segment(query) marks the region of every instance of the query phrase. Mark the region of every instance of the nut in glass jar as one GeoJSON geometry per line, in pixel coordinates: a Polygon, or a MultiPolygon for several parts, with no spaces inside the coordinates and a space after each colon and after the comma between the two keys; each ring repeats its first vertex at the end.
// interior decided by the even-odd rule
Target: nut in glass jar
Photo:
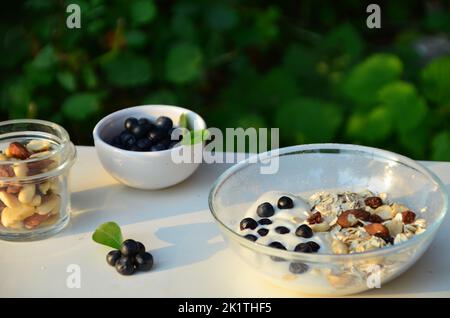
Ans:
{"type": "Polygon", "coordinates": [[[19,241],[41,239],[57,233],[69,222],[70,202],[70,192],[68,186],[69,171],[75,160],[76,156],[75,146],[70,142],[68,133],[60,126],[50,122],[35,120],[13,120],[0,123],[0,239],[19,241]]]}

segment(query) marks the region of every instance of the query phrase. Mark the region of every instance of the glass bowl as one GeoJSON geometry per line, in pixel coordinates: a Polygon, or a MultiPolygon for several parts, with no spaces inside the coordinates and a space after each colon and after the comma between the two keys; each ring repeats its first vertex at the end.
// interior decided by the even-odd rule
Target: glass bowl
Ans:
{"type": "Polygon", "coordinates": [[[391,152],[363,146],[339,144],[312,144],[285,148],[251,157],[231,167],[218,178],[210,191],[209,204],[213,216],[226,240],[234,251],[254,269],[275,284],[298,292],[315,295],[342,295],[358,293],[382,285],[398,276],[414,264],[431,243],[447,211],[448,199],[444,186],[438,178],[425,167],[413,160],[391,152]],[[252,203],[263,194],[270,191],[280,191],[298,194],[309,194],[320,191],[333,191],[340,190],[359,191],[367,189],[377,193],[387,193],[390,201],[403,203],[417,213],[418,217],[426,219],[428,226],[425,232],[399,244],[365,252],[341,255],[316,253],[311,254],[275,249],[246,239],[237,233],[239,223],[252,203]],[[268,160],[278,160],[278,171],[273,174],[263,174],[261,168],[267,164],[268,160]],[[308,271],[295,275],[288,270],[291,263],[302,263],[307,265],[308,271]]]}

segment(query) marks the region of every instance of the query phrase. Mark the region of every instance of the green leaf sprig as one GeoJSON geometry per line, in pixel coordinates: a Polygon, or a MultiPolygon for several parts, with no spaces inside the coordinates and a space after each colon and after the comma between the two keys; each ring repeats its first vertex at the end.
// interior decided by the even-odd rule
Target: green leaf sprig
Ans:
{"type": "Polygon", "coordinates": [[[95,231],[92,236],[92,239],[96,242],[100,244],[108,246],[119,250],[123,241],[123,238],[120,226],[114,222],[107,222],[100,225],[95,231]]]}

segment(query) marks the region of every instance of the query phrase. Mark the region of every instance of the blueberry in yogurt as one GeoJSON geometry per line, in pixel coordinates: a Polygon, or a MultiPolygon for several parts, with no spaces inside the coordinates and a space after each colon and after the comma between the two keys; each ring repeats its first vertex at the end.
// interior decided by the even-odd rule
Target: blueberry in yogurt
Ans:
{"type": "Polygon", "coordinates": [[[299,243],[294,249],[295,252],[310,253],[314,252],[310,244],[304,243],[299,243]]]}
{"type": "Polygon", "coordinates": [[[295,263],[290,263],[289,267],[289,271],[294,274],[301,274],[305,273],[309,269],[308,265],[304,264],[305,263],[293,262],[295,263]]]}
{"type": "Polygon", "coordinates": [[[320,245],[317,243],[313,241],[309,241],[305,243],[308,244],[310,247],[312,251],[312,252],[316,252],[320,249],[320,245]]]}
{"type": "Polygon", "coordinates": [[[250,218],[244,218],[240,223],[240,228],[241,230],[248,229],[254,230],[258,225],[256,221],[254,219],[250,218]]]}
{"type": "Polygon", "coordinates": [[[289,209],[293,208],[294,204],[292,199],[286,196],[282,196],[278,201],[277,205],[279,209],[289,209]]]}
{"type": "Polygon", "coordinates": [[[257,215],[261,217],[262,218],[267,218],[273,216],[275,212],[273,207],[269,202],[265,202],[261,204],[260,204],[257,209],[257,215]]]}
{"type": "Polygon", "coordinates": [[[307,225],[305,224],[301,224],[297,229],[295,233],[298,237],[309,238],[310,238],[313,236],[313,232],[311,228],[307,225]]]}
{"type": "Polygon", "coordinates": [[[261,225],[268,225],[272,224],[272,221],[268,218],[263,218],[261,219],[257,222],[261,225]]]}
{"type": "Polygon", "coordinates": [[[281,226],[279,226],[275,228],[275,232],[279,233],[280,234],[286,234],[290,232],[290,231],[287,227],[281,226]]]}
{"type": "Polygon", "coordinates": [[[265,228],[262,228],[258,230],[257,233],[262,237],[266,236],[269,232],[269,230],[265,228]]]}
{"type": "Polygon", "coordinates": [[[248,234],[243,237],[251,241],[255,242],[257,239],[257,237],[256,236],[251,234],[248,234]]]}

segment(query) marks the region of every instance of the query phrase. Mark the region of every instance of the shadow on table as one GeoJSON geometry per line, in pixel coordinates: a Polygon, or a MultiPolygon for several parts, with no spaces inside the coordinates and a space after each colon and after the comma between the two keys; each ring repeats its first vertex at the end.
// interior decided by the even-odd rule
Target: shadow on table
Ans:
{"type": "Polygon", "coordinates": [[[132,224],[146,221],[208,210],[208,196],[210,187],[214,181],[226,167],[220,168],[206,165],[202,165],[196,173],[182,183],[166,189],[149,191],[130,188],[118,183],[112,185],[90,189],[72,193],[72,218],[68,227],[59,236],[73,235],[93,231],[99,224],[109,221],[114,221],[122,225],[132,224]]]}
{"type": "Polygon", "coordinates": [[[225,241],[209,242],[209,241],[217,238],[220,234],[216,226],[208,221],[202,223],[188,224],[162,228],[159,229],[155,234],[159,239],[172,244],[172,245],[151,251],[157,261],[155,264],[155,271],[162,271],[185,266],[199,262],[207,259],[226,247],[225,241]]]}

